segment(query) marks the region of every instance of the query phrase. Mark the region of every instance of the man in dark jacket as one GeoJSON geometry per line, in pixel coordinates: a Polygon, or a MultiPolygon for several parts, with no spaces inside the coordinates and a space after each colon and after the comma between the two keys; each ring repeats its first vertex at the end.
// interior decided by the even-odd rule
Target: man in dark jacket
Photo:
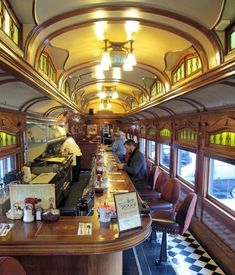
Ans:
{"type": "Polygon", "coordinates": [[[123,143],[126,149],[129,154],[129,158],[127,164],[120,164],[122,163],[117,164],[118,168],[123,170],[127,172],[137,190],[147,189],[146,178],[146,161],[144,155],[138,150],[137,145],[134,140],[130,139],[129,139],[123,143]]]}

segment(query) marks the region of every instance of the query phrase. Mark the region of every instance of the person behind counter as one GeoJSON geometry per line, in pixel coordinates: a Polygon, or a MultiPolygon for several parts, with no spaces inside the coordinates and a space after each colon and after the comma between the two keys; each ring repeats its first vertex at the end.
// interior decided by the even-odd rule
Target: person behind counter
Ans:
{"type": "Polygon", "coordinates": [[[145,189],[147,188],[146,177],[146,161],[144,155],[138,150],[137,145],[134,140],[130,139],[129,139],[124,142],[124,145],[126,149],[129,154],[129,158],[127,164],[122,163],[118,163],[117,165],[118,169],[121,169],[127,172],[127,173],[131,179],[136,189],[139,190],[145,189]]]}
{"type": "Polygon", "coordinates": [[[120,131],[114,134],[114,141],[112,146],[112,150],[114,154],[118,157],[121,162],[124,162],[126,153],[126,149],[124,145],[125,140],[124,133],[120,131]]]}
{"type": "Polygon", "coordinates": [[[72,167],[73,165],[72,172],[72,181],[74,182],[78,182],[80,176],[81,164],[81,158],[82,154],[80,149],[73,137],[71,133],[67,133],[67,138],[61,147],[61,151],[66,151],[69,153],[73,154],[73,158],[72,167]]]}

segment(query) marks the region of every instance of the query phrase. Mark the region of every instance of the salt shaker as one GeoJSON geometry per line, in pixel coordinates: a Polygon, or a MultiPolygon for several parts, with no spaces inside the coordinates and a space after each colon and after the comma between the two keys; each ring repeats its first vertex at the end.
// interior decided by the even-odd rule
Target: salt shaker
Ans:
{"type": "Polygon", "coordinates": [[[42,218],[42,210],[40,207],[36,209],[36,221],[40,221],[42,218]]]}

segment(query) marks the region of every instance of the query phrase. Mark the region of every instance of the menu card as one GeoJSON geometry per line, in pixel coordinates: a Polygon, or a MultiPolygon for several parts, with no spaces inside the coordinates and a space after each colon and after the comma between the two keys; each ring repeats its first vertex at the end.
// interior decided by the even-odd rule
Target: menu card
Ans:
{"type": "Polygon", "coordinates": [[[136,228],[141,227],[141,221],[137,196],[136,192],[127,192],[129,193],[114,194],[114,197],[116,208],[118,223],[120,232],[136,228]]]}

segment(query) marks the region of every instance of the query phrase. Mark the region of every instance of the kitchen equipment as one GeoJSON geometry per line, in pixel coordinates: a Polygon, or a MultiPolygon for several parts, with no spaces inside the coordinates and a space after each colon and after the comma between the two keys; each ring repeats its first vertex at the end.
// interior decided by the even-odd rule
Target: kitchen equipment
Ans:
{"type": "Polygon", "coordinates": [[[27,223],[33,222],[34,220],[33,209],[33,205],[28,203],[26,204],[25,205],[23,211],[24,212],[23,221],[27,223]]]}
{"type": "Polygon", "coordinates": [[[5,174],[4,179],[3,177],[4,184],[8,184],[12,182],[22,182],[22,180],[24,173],[22,171],[16,170],[12,170],[14,171],[11,171],[5,174]]]}

